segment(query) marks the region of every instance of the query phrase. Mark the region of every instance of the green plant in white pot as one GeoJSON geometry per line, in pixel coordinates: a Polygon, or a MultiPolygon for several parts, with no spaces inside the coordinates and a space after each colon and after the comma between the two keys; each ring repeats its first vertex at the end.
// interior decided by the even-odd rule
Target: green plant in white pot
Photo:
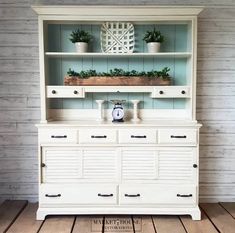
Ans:
{"type": "Polygon", "coordinates": [[[88,51],[88,43],[91,41],[92,37],[89,33],[83,30],[82,30],[76,29],[78,30],[72,31],[73,32],[69,35],[72,36],[69,38],[71,42],[75,44],[77,52],[80,53],[84,53],[88,51]]]}
{"type": "Polygon", "coordinates": [[[160,51],[160,47],[162,42],[164,41],[164,37],[161,33],[159,30],[158,32],[155,28],[151,31],[147,31],[144,36],[143,40],[147,43],[148,51],[150,53],[156,53],[160,51]]]}

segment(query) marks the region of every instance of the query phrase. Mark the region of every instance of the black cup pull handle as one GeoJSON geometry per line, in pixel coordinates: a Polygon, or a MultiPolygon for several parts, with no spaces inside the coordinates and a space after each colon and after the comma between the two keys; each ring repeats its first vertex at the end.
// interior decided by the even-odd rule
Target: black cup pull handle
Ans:
{"type": "Polygon", "coordinates": [[[107,136],[105,135],[100,136],[96,135],[98,136],[92,135],[91,138],[107,138],[107,136]]]}
{"type": "Polygon", "coordinates": [[[131,135],[131,138],[147,138],[147,136],[145,135],[131,135]]]}
{"type": "Polygon", "coordinates": [[[67,135],[52,135],[51,138],[67,138],[67,135]]]}
{"type": "Polygon", "coordinates": [[[61,197],[61,194],[49,195],[51,194],[45,194],[46,197],[61,197]]]}
{"type": "Polygon", "coordinates": [[[123,196],[128,197],[140,197],[140,194],[126,194],[123,196]]]}
{"type": "Polygon", "coordinates": [[[171,138],[187,138],[187,136],[186,135],[180,136],[171,135],[171,138]]]}
{"type": "Polygon", "coordinates": [[[194,195],[190,194],[186,195],[182,194],[184,195],[178,194],[177,193],[177,197],[192,197],[194,195]]]}
{"type": "Polygon", "coordinates": [[[112,194],[104,194],[98,193],[98,196],[101,197],[112,197],[114,195],[112,194]]]}

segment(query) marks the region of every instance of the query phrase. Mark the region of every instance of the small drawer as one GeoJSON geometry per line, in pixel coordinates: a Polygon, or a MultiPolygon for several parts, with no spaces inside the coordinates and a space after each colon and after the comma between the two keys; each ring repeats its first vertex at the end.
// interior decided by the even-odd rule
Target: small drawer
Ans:
{"type": "Polygon", "coordinates": [[[121,129],[123,130],[119,130],[119,143],[141,143],[145,144],[152,143],[156,143],[157,141],[157,132],[156,130],[146,129],[121,129]]]}
{"type": "Polygon", "coordinates": [[[158,205],[159,204],[163,205],[180,204],[196,204],[196,186],[165,186],[149,184],[145,185],[142,184],[138,186],[136,185],[131,185],[120,185],[119,190],[119,194],[120,204],[154,204],[158,205]]]}
{"type": "Polygon", "coordinates": [[[153,92],[152,94],[152,98],[189,98],[190,96],[190,88],[187,86],[170,86],[164,87],[164,86],[162,87],[155,87],[153,92]]]}
{"type": "Polygon", "coordinates": [[[197,142],[197,130],[185,129],[162,129],[158,131],[159,133],[159,143],[162,144],[196,144],[197,142]]]}
{"type": "Polygon", "coordinates": [[[83,88],[75,86],[47,86],[47,97],[50,98],[84,98],[84,92],[83,88]]]}
{"type": "Polygon", "coordinates": [[[73,185],[55,185],[49,184],[51,185],[40,185],[40,204],[60,204],[64,205],[68,204],[72,205],[81,204],[117,204],[117,189],[116,185],[88,184],[90,185],[84,184],[79,184],[75,186],[73,185]]]}
{"type": "Polygon", "coordinates": [[[77,130],[58,129],[57,129],[40,129],[39,132],[39,142],[42,143],[77,143],[78,139],[77,132],[77,130]]]}
{"type": "Polygon", "coordinates": [[[117,132],[116,130],[102,129],[85,129],[79,131],[79,142],[82,143],[96,143],[100,144],[105,143],[117,143],[117,132]]]}

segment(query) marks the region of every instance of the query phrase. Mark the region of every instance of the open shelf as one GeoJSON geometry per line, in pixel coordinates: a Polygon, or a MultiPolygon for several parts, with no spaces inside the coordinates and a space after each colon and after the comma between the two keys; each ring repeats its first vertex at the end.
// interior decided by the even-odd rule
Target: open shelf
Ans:
{"type": "Polygon", "coordinates": [[[110,53],[100,53],[96,52],[88,53],[67,52],[46,52],[45,55],[49,57],[68,57],[66,58],[73,57],[164,57],[182,58],[186,58],[191,57],[191,53],[189,52],[171,52],[153,53],[110,53]]]}

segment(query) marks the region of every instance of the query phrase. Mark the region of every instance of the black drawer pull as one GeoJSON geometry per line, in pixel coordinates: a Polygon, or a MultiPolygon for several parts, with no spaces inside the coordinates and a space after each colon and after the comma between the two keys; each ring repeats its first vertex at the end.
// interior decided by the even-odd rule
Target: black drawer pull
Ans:
{"type": "Polygon", "coordinates": [[[192,197],[194,195],[190,194],[186,195],[177,194],[177,197],[192,197]]]}
{"type": "Polygon", "coordinates": [[[145,135],[141,136],[135,135],[131,135],[131,138],[147,138],[147,136],[145,135]]]}
{"type": "Polygon", "coordinates": [[[104,194],[98,193],[98,196],[101,197],[112,197],[114,195],[112,194],[104,194]]]}
{"type": "Polygon", "coordinates": [[[106,135],[100,136],[98,136],[92,135],[91,138],[107,138],[107,136],[106,135]]]}
{"type": "Polygon", "coordinates": [[[171,138],[187,138],[187,136],[186,135],[180,136],[171,135],[171,138]]]}
{"type": "Polygon", "coordinates": [[[56,94],[56,91],[54,90],[52,90],[52,94],[56,94]]]}
{"type": "Polygon", "coordinates": [[[67,135],[52,135],[51,138],[67,138],[67,135]]]}
{"type": "Polygon", "coordinates": [[[49,197],[61,197],[61,194],[53,195],[47,194],[44,196],[49,197]]]}
{"type": "Polygon", "coordinates": [[[73,93],[75,94],[78,94],[78,91],[76,90],[75,89],[73,93]]]}
{"type": "Polygon", "coordinates": [[[140,194],[125,194],[125,197],[140,197],[140,194]]]}

